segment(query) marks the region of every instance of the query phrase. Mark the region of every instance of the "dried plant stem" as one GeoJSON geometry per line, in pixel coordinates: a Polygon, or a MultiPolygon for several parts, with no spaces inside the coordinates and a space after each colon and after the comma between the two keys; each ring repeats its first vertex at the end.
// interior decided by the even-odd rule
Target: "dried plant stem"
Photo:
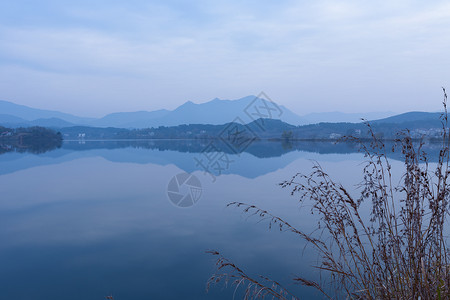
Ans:
{"type": "MultiPolygon", "coordinates": [[[[381,299],[450,299],[450,275],[449,252],[444,231],[448,223],[450,189],[449,180],[450,145],[447,108],[447,94],[443,88],[442,141],[438,162],[433,170],[429,165],[427,155],[423,150],[424,142],[414,143],[408,130],[399,133],[393,151],[402,151],[404,172],[399,184],[393,184],[392,167],[387,157],[387,148],[367,123],[367,128],[373,139],[368,145],[354,137],[345,137],[350,141],[358,143],[366,158],[357,197],[331,178],[316,161],[310,174],[299,173],[280,184],[284,188],[290,188],[292,195],[298,196],[300,202],[312,203],[310,211],[319,216],[319,227],[324,229],[320,235],[307,234],[292,226],[281,218],[255,206],[237,202],[230,203],[229,206],[242,207],[244,212],[269,221],[269,228],[276,226],[282,231],[288,231],[308,242],[318,253],[321,259],[317,268],[329,274],[335,290],[332,298],[381,299]],[[369,219],[362,216],[361,206],[364,202],[371,206],[369,219]]],[[[212,276],[208,284],[232,280],[237,287],[246,282],[245,299],[262,298],[269,295],[277,299],[297,299],[277,282],[264,277],[259,281],[253,279],[215,250],[211,254],[218,256],[217,270],[228,269],[228,273],[212,276]]],[[[294,282],[315,288],[329,298],[324,287],[317,283],[297,276],[294,282]]]]}

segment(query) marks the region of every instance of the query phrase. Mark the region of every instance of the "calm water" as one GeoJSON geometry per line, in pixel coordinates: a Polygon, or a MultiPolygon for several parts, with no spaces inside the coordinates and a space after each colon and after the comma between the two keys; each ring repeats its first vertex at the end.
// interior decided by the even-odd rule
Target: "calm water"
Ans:
{"type": "Polygon", "coordinates": [[[40,154],[9,152],[0,155],[0,299],[103,299],[108,295],[113,295],[115,300],[127,299],[232,299],[234,289],[217,286],[205,293],[205,283],[214,270],[214,258],[204,252],[209,249],[219,250],[251,275],[262,274],[284,283],[290,290],[307,299],[318,296],[313,290],[292,285],[290,280],[295,274],[316,280],[318,275],[311,267],[317,258],[304,243],[291,234],[268,230],[267,224],[256,218],[249,218],[238,209],[225,207],[228,202],[239,201],[256,205],[284,218],[305,231],[313,231],[315,223],[306,206],[301,208],[296,199],[276,184],[299,172],[308,172],[312,164],[311,160],[316,160],[339,181],[348,186],[358,183],[363,156],[350,146],[307,143],[292,145],[277,143],[255,143],[245,152],[238,154],[227,153],[227,165],[222,167],[220,176],[212,176],[204,172],[196,161],[207,158],[201,151],[206,146],[195,142],[154,142],[65,142],[60,149],[40,154]],[[193,207],[181,208],[170,202],[167,193],[168,183],[176,174],[190,172],[198,178],[202,187],[201,197],[193,207]]]}

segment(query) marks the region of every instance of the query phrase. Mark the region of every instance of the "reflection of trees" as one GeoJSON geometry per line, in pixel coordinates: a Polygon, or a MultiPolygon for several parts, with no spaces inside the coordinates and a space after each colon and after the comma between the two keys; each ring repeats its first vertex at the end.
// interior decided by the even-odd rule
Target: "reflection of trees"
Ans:
{"type": "Polygon", "coordinates": [[[9,152],[17,152],[22,153],[27,152],[37,154],[43,153],[57,149],[62,147],[62,140],[42,140],[40,141],[32,141],[20,144],[12,144],[0,143],[0,155],[9,152]]]}
{"type": "MultiPolygon", "coordinates": [[[[142,140],[126,141],[122,140],[112,141],[86,141],[85,145],[77,142],[65,142],[64,148],[78,151],[98,149],[108,149],[125,148],[148,149],[162,151],[174,151],[186,153],[194,153],[211,152],[211,149],[228,154],[235,154],[232,148],[222,141],[218,139],[190,140],[142,140]],[[210,147],[212,142],[214,147],[210,147]]],[[[294,151],[298,151],[322,154],[345,154],[358,153],[359,149],[358,144],[353,142],[314,141],[278,140],[273,141],[265,140],[258,140],[253,142],[246,148],[242,152],[248,153],[260,158],[279,157],[283,155],[294,151]]],[[[424,145],[423,149],[429,156],[430,161],[437,161],[439,153],[439,144],[430,142],[424,145]]],[[[385,154],[392,159],[401,160],[401,154],[396,151],[385,154]]],[[[386,144],[386,149],[390,149],[394,146],[393,142],[386,144]]]]}
{"type": "Polygon", "coordinates": [[[292,145],[292,141],[283,139],[281,142],[282,144],[283,149],[287,150],[291,150],[293,146],[292,145]]]}

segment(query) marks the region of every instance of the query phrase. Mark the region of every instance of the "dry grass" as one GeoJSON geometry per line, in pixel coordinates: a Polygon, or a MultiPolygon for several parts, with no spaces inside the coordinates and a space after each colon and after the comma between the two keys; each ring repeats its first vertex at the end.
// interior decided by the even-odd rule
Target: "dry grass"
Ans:
{"type": "MultiPolygon", "coordinates": [[[[320,256],[320,262],[316,267],[328,274],[335,290],[329,296],[320,284],[300,277],[292,279],[297,283],[315,288],[329,298],[374,299],[450,299],[450,270],[447,238],[444,232],[449,211],[449,132],[447,114],[447,96],[444,88],[444,112],[442,116],[442,143],[438,163],[430,167],[422,142],[414,142],[407,131],[399,133],[394,149],[387,149],[384,143],[376,137],[368,123],[368,128],[373,138],[371,144],[365,144],[352,137],[346,138],[360,144],[366,159],[357,198],[343,186],[335,181],[316,162],[310,174],[297,174],[280,185],[284,188],[290,188],[293,195],[298,196],[301,202],[312,202],[312,212],[318,216],[322,234],[310,235],[292,226],[280,218],[260,208],[242,203],[232,203],[228,205],[242,207],[245,212],[269,219],[269,227],[277,226],[280,230],[292,232],[298,237],[307,241],[320,256]],[[403,154],[404,172],[400,184],[393,184],[391,165],[386,155],[386,151],[399,151],[403,154]],[[370,219],[362,216],[362,203],[371,205],[370,219]]],[[[256,280],[250,277],[242,270],[216,251],[209,252],[217,257],[217,273],[210,278],[208,286],[222,282],[234,284],[236,288],[244,286],[244,299],[254,299],[269,296],[276,299],[298,299],[277,282],[262,276],[256,280]]]]}

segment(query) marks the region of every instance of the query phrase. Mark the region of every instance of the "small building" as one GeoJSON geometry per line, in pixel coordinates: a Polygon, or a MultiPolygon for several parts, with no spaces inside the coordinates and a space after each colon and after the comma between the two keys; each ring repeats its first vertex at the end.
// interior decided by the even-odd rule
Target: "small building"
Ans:
{"type": "Polygon", "coordinates": [[[329,136],[330,139],[338,139],[342,137],[342,135],[338,133],[331,133],[329,136]]]}

